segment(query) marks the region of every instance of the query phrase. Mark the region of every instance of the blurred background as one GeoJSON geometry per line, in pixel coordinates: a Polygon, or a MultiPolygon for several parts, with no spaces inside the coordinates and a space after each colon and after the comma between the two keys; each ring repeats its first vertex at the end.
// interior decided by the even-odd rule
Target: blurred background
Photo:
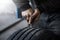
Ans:
{"type": "Polygon", "coordinates": [[[0,15],[3,14],[12,14],[16,13],[16,7],[13,1],[11,0],[0,0],[0,15]]]}
{"type": "Polygon", "coordinates": [[[21,19],[22,18],[18,18],[18,15],[17,8],[14,2],[12,1],[14,0],[0,0],[0,40],[7,40],[8,37],[16,31],[22,28],[27,26],[27,22],[25,20],[19,23],[19,22],[21,19]],[[24,25],[23,26],[23,24],[24,24],[24,25]]]}

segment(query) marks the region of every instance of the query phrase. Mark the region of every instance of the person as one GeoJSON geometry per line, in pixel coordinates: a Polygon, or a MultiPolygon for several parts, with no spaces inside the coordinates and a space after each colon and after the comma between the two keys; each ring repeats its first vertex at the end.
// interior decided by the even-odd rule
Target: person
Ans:
{"type": "MultiPolygon", "coordinates": [[[[17,1],[19,2],[19,5],[18,5],[20,8],[22,15],[22,16],[26,16],[26,19],[29,24],[33,23],[33,21],[38,17],[36,16],[40,15],[40,21],[39,28],[42,28],[42,30],[45,29],[51,32],[52,34],[52,31],[54,35],[55,34],[57,39],[60,38],[60,0],[32,0],[32,2],[31,0],[22,0],[17,1]],[[29,3],[29,1],[30,1],[31,1],[31,3],[34,9],[34,11],[32,8],[29,3]]],[[[44,33],[44,32],[43,31],[43,33],[44,33]]]]}

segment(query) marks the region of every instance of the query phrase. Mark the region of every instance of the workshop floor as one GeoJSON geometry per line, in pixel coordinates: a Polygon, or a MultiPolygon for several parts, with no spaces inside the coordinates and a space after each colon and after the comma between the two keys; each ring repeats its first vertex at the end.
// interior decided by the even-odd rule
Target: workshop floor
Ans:
{"type": "Polygon", "coordinates": [[[25,27],[27,27],[27,22],[25,20],[23,21],[20,23],[19,23],[13,27],[12,27],[4,32],[0,35],[0,40],[7,40],[8,37],[16,31],[25,27]]]}
{"type": "Polygon", "coordinates": [[[1,31],[5,28],[7,27],[14,22],[17,21],[16,16],[12,14],[0,14],[0,31],[1,31]]]}
{"type": "MultiPolygon", "coordinates": [[[[8,29],[2,33],[0,35],[0,40],[7,40],[8,37],[16,31],[22,28],[27,27],[27,22],[25,20],[23,21],[20,23],[19,23],[16,25],[8,29]]],[[[5,27],[1,27],[3,26],[7,27],[5,26],[10,24],[8,23],[12,23],[15,19],[16,22],[17,18],[16,19],[15,15],[7,15],[9,16],[5,15],[0,15],[0,30],[5,27]]]]}

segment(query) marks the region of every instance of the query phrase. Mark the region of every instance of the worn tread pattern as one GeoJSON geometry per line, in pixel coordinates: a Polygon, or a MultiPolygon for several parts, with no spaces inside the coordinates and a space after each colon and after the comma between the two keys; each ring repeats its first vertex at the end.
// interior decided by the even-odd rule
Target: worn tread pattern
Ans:
{"type": "Polygon", "coordinates": [[[8,39],[9,40],[50,40],[54,39],[54,38],[53,34],[49,32],[46,30],[37,29],[37,28],[26,27],[24,28],[19,30],[13,33],[8,39]],[[51,36],[51,34],[52,34],[52,35],[51,36]]]}
{"type": "Polygon", "coordinates": [[[8,38],[7,40],[13,40],[14,38],[14,36],[15,38],[18,33],[19,35],[19,32],[27,28],[28,28],[30,27],[26,27],[24,28],[19,30],[15,32],[9,37],[8,38]]]}
{"type": "Polygon", "coordinates": [[[18,40],[19,38],[20,37],[28,30],[31,28],[25,28],[25,29],[19,32],[15,37],[15,38],[12,39],[14,40],[18,40]]]}
{"type": "Polygon", "coordinates": [[[40,29],[33,28],[27,27],[24,28],[19,30],[13,33],[8,39],[8,40],[37,40],[38,38],[36,37],[39,37],[34,35],[39,34],[40,34],[40,29]],[[35,36],[35,37],[34,38],[34,36],[35,36]],[[36,38],[37,39],[35,39],[35,38],[36,38]]]}

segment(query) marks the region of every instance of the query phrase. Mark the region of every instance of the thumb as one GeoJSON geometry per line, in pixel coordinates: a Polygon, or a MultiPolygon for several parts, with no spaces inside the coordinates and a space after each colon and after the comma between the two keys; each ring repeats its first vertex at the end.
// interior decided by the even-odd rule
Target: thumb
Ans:
{"type": "Polygon", "coordinates": [[[31,16],[29,19],[29,24],[31,24],[32,20],[31,16]]]}
{"type": "Polygon", "coordinates": [[[33,15],[29,17],[29,24],[33,23],[35,18],[34,15],[33,15]]]}
{"type": "Polygon", "coordinates": [[[31,17],[30,15],[29,22],[29,24],[33,23],[35,20],[39,15],[39,13],[33,13],[31,17]]]}

